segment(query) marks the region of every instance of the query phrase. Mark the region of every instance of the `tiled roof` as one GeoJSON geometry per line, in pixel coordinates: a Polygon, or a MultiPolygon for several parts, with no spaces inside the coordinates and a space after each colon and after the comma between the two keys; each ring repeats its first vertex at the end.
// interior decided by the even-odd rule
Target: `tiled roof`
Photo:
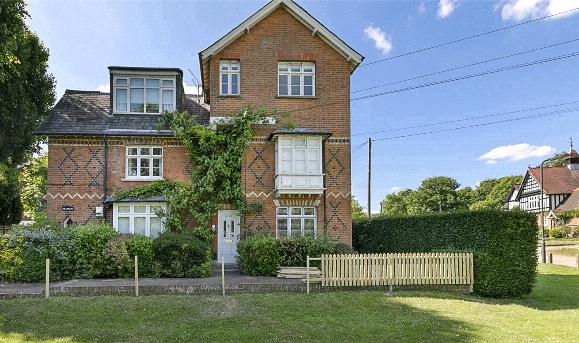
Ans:
{"type": "Polygon", "coordinates": [[[85,91],[67,90],[63,96],[49,113],[48,117],[43,121],[35,131],[36,134],[42,135],[65,134],[95,135],[102,134],[107,129],[109,116],[110,98],[108,93],[102,93],[98,91],[85,91]]]}
{"type": "Polygon", "coordinates": [[[559,205],[555,211],[556,212],[568,211],[575,210],[579,209],[579,189],[575,189],[571,195],[562,203],[559,205]]]}
{"type": "MultiPolygon", "coordinates": [[[[67,90],[63,96],[50,112],[48,116],[34,132],[39,135],[106,135],[173,136],[169,130],[157,130],[158,116],[133,114],[110,115],[110,94],[96,91],[85,91],[67,90]]],[[[200,101],[200,97],[192,95],[184,95],[184,110],[195,116],[198,123],[204,125],[209,123],[209,108],[200,101]]]]}
{"type": "MultiPolygon", "coordinates": [[[[543,187],[545,194],[571,194],[575,189],[579,187],[579,171],[572,171],[566,166],[562,166],[558,167],[544,167],[543,172],[544,178],[543,187]]],[[[536,167],[537,168],[528,168],[528,172],[532,175],[539,184],[541,183],[540,168],[536,167]]]]}

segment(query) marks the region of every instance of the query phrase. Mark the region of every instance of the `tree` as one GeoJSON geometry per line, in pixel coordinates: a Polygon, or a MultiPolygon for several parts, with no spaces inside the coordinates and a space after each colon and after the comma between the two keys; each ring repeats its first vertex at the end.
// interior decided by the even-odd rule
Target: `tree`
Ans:
{"type": "Polygon", "coordinates": [[[38,213],[37,209],[40,205],[46,193],[46,188],[48,165],[47,153],[36,158],[33,158],[28,165],[24,166],[19,178],[22,188],[20,193],[24,212],[24,214],[33,220],[35,220],[38,213]]]}
{"type": "Polygon", "coordinates": [[[382,202],[382,214],[389,215],[405,215],[409,214],[409,209],[411,201],[410,199],[414,196],[414,191],[410,189],[405,189],[395,193],[387,194],[385,198],[382,202]]]}
{"type": "Polygon", "coordinates": [[[565,151],[561,151],[563,152],[555,153],[552,160],[547,161],[544,163],[544,167],[558,167],[567,165],[567,159],[569,155],[569,152],[565,151]]]}
{"type": "Polygon", "coordinates": [[[25,0],[1,0],[0,5],[0,151],[0,162],[10,166],[14,166],[22,163],[27,155],[40,150],[38,138],[32,133],[47,114],[50,107],[55,102],[55,94],[54,90],[55,82],[53,76],[47,73],[49,53],[37,36],[29,30],[25,23],[25,18],[29,16],[25,9],[25,0]]]}
{"type": "Polygon", "coordinates": [[[411,207],[408,211],[412,214],[445,211],[460,209],[461,202],[460,202],[457,194],[457,190],[460,185],[455,179],[443,176],[437,176],[435,177],[425,179],[417,189],[414,196],[411,200],[411,207]]]}
{"type": "Polygon", "coordinates": [[[492,209],[500,209],[505,202],[514,184],[522,182],[523,176],[519,175],[510,175],[512,176],[507,176],[497,179],[487,179],[481,182],[479,186],[474,192],[476,195],[476,201],[472,203],[469,207],[470,210],[492,209]]]}
{"type": "Polygon", "coordinates": [[[365,217],[368,215],[362,210],[364,209],[354,197],[353,196],[351,201],[352,205],[352,218],[360,218],[365,217]]]}
{"type": "Polygon", "coordinates": [[[21,221],[22,215],[22,207],[19,190],[20,192],[18,177],[18,171],[14,168],[7,166],[4,164],[0,164],[0,226],[17,224],[21,221]]]}

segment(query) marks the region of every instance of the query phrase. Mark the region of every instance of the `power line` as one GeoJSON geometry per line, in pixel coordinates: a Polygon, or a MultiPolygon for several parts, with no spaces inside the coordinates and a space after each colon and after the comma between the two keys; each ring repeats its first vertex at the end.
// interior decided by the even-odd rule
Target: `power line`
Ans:
{"type": "Polygon", "coordinates": [[[579,40],[579,38],[574,39],[534,49],[516,53],[491,59],[473,63],[461,66],[427,74],[388,83],[359,90],[353,91],[350,94],[361,92],[383,87],[414,80],[435,75],[448,72],[466,68],[478,65],[496,61],[529,53],[550,48],[557,46],[574,42],[579,40]]]}
{"type": "Polygon", "coordinates": [[[443,84],[487,75],[521,68],[568,58],[578,56],[579,52],[571,53],[525,63],[509,66],[472,74],[436,81],[418,85],[382,92],[351,99],[350,101],[355,101],[386,95],[423,88],[443,84]]]}
{"type": "MultiPolygon", "coordinates": [[[[376,97],[398,93],[417,89],[424,88],[447,83],[468,79],[497,73],[541,64],[555,61],[567,58],[574,57],[579,55],[579,51],[571,53],[548,58],[515,65],[499,68],[473,74],[470,74],[452,78],[441,80],[413,86],[377,93],[350,99],[350,102],[376,97]]],[[[341,102],[337,102],[324,103],[316,105],[295,109],[288,111],[291,113],[339,104],[341,102]]]]}
{"type": "Polygon", "coordinates": [[[376,134],[388,132],[400,131],[412,129],[421,128],[440,125],[460,122],[473,120],[478,119],[488,118],[506,115],[510,114],[526,112],[549,108],[579,103],[579,101],[574,101],[570,102],[556,104],[518,110],[498,113],[487,115],[478,116],[459,119],[419,125],[405,127],[385,130],[356,134],[352,134],[351,137],[358,136],[376,134]]]}
{"type": "Polygon", "coordinates": [[[429,47],[413,51],[406,53],[383,59],[372,62],[359,65],[359,67],[364,67],[383,62],[418,53],[449,45],[468,40],[491,34],[509,29],[528,24],[538,21],[543,20],[557,16],[574,11],[579,10],[579,7],[578,7],[555,14],[550,15],[515,24],[501,28],[481,33],[475,35],[462,38],[448,42],[439,44],[429,47]]]}
{"type": "Polygon", "coordinates": [[[560,114],[565,114],[570,113],[579,112],[579,107],[551,112],[532,115],[497,121],[463,126],[453,128],[443,129],[425,132],[404,135],[388,137],[384,138],[372,139],[372,141],[377,141],[390,140],[411,137],[431,134],[458,130],[477,127],[485,126],[508,122],[517,121],[523,119],[527,119],[543,117],[552,116],[560,114]]]}

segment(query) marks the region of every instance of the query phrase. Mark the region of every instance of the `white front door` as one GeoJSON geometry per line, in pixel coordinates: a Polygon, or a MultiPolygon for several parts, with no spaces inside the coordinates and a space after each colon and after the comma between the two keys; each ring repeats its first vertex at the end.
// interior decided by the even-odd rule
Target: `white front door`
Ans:
{"type": "Polygon", "coordinates": [[[240,227],[240,216],[238,211],[232,210],[222,210],[218,212],[218,262],[221,262],[221,257],[223,257],[225,263],[236,263],[235,257],[237,256],[237,243],[239,239],[240,227]]]}

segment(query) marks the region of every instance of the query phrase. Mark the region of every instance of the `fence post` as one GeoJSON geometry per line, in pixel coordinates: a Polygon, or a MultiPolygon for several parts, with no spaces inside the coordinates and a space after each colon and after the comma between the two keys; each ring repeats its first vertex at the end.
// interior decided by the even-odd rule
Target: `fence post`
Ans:
{"type": "Polygon", "coordinates": [[[579,253],[577,256],[576,265],[578,269],[579,267],[579,253]]]}
{"type": "Polygon", "coordinates": [[[135,277],[134,275],[135,281],[135,296],[138,297],[139,295],[139,285],[138,266],[138,257],[139,256],[135,255],[134,260],[135,267],[134,269],[135,277]]]}
{"type": "Polygon", "coordinates": [[[225,296],[225,278],[224,280],[225,274],[224,259],[223,255],[221,261],[221,265],[222,283],[222,295],[225,296]]]}
{"type": "Polygon", "coordinates": [[[310,270],[309,272],[310,266],[310,258],[308,254],[306,264],[306,276],[307,294],[311,293],[310,292],[310,270]]]}
{"type": "Polygon", "coordinates": [[[45,298],[49,298],[50,277],[50,259],[46,259],[46,263],[45,278],[45,298]]]}
{"type": "Polygon", "coordinates": [[[553,264],[553,254],[551,253],[549,253],[549,264],[553,264]]]}

